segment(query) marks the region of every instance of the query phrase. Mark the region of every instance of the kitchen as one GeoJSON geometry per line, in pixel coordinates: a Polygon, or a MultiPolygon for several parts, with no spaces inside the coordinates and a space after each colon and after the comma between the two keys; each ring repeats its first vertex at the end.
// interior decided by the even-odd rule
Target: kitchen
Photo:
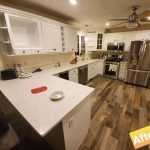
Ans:
{"type": "MultiPolygon", "coordinates": [[[[1,150],[12,149],[65,149],[69,150],[84,149],[110,149],[109,145],[113,142],[112,150],[129,149],[134,149],[129,133],[140,128],[147,126],[149,122],[150,106],[149,100],[150,92],[149,88],[150,84],[150,79],[149,42],[144,40],[150,39],[150,29],[149,25],[145,19],[149,17],[149,11],[144,12],[147,8],[146,2],[137,4],[145,8],[136,7],[133,3],[125,10],[124,18],[133,13],[133,11],[142,16],[139,20],[141,26],[137,26],[137,18],[131,29],[123,26],[116,27],[116,22],[112,18],[122,18],[122,16],[107,16],[104,22],[102,17],[98,20],[88,20],[91,13],[86,11],[89,15],[85,16],[78,7],[83,1],[74,1],[70,4],[68,0],[63,2],[53,2],[53,5],[57,11],[46,9],[35,2],[21,2],[15,1],[12,3],[6,0],[1,2],[0,11],[0,39],[1,43],[0,68],[1,72],[0,89],[0,112],[1,116],[0,123],[2,129],[0,137],[1,145],[1,150]],[[58,12],[61,5],[68,8],[63,12],[72,10],[73,14],[68,17],[69,14],[65,15],[58,12]],[[77,21],[72,22],[71,17],[74,13],[76,17],[81,15],[80,25],[77,21]],[[37,8],[33,12],[32,8],[33,6],[37,8]],[[95,24],[95,29],[91,24],[95,24]],[[100,24],[104,28],[99,28],[100,24]],[[86,21],[82,22],[83,17],[86,21]],[[69,21],[66,24],[65,19],[69,21]],[[80,11],[77,13],[78,8],[80,11]]],[[[104,5],[97,7],[93,2],[89,2],[86,6],[93,5],[99,11],[99,7],[106,6],[103,2],[97,2],[104,5]]],[[[88,10],[85,6],[84,10],[88,10]]],[[[127,19],[123,19],[127,23],[127,19]]],[[[145,149],[149,149],[146,145],[145,149]]]]}

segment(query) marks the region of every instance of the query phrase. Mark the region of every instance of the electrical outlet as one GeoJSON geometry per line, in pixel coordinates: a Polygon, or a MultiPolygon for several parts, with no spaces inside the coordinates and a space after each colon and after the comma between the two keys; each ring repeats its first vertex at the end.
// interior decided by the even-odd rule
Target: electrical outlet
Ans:
{"type": "Polygon", "coordinates": [[[72,117],[69,121],[69,128],[71,128],[72,127],[74,122],[73,118],[72,117]]]}
{"type": "Polygon", "coordinates": [[[24,62],[24,66],[27,66],[29,64],[26,62],[24,62]]]}

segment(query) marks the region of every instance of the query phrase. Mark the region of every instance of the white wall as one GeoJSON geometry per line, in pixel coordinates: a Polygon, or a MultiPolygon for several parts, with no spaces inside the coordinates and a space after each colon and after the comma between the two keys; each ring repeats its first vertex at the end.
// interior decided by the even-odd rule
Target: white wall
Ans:
{"type": "Polygon", "coordinates": [[[3,68],[3,64],[1,54],[0,56],[0,70],[4,69],[3,68]]]}

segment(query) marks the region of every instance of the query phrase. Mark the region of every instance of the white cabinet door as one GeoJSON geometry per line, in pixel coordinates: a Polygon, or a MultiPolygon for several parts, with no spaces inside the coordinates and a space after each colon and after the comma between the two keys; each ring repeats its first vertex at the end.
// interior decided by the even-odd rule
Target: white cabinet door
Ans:
{"type": "Polygon", "coordinates": [[[97,48],[97,34],[95,33],[88,33],[87,36],[88,37],[87,44],[87,49],[90,50],[96,50],[97,48]]]}
{"type": "Polygon", "coordinates": [[[104,61],[103,60],[98,62],[97,63],[97,74],[102,75],[103,75],[104,69],[104,61]]]}
{"type": "Polygon", "coordinates": [[[65,37],[65,50],[68,51],[75,51],[73,52],[77,51],[77,34],[75,30],[74,29],[66,28],[65,29],[65,33],[64,31],[65,37]]]}
{"type": "Polygon", "coordinates": [[[124,33],[108,33],[110,34],[106,34],[106,37],[107,43],[118,42],[124,42],[124,33]]]}
{"type": "Polygon", "coordinates": [[[74,82],[78,83],[78,68],[70,70],[69,71],[69,80],[74,82]]]}
{"type": "Polygon", "coordinates": [[[88,64],[88,80],[89,80],[93,78],[93,65],[92,64],[88,64]]]}
{"type": "Polygon", "coordinates": [[[87,98],[80,104],[62,120],[63,126],[64,135],[65,145],[66,150],[77,150],[79,147],[81,143],[82,143],[88,132],[89,124],[90,126],[91,114],[91,105],[90,98],[87,98]]]}
{"type": "Polygon", "coordinates": [[[48,23],[42,23],[43,37],[44,41],[45,49],[47,52],[53,52],[62,51],[62,47],[61,34],[61,28],[60,26],[48,23]]]}
{"type": "Polygon", "coordinates": [[[37,20],[32,19],[27,17],[25,17],[18,15],[9,14],[5,14],[6,23],[8,28],[8,31],[10,39],[10,43],[16,55],[31,54],[34,49],[37,51],[37,50],[40,52],[44,50],[42,35],[41,26],[40,22],[37,20]]]}
{"type": "Polygon", "coordinates": [[[122,62],[121,61],[119,70],[119,74],[118,78],[122,80],[124,80],[126,72],[127,66],[127,62],[122,62]]]}

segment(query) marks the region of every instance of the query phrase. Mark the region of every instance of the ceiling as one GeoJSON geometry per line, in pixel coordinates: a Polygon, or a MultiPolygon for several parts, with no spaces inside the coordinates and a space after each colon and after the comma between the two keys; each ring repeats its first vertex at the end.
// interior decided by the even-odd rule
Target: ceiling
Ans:
{"type": "MultiPolygon", "coordinates": [[[[135,5],[139,5],[140,7],[139,11],[138,9],[138,13],[139,13],[145,10],[150,10],[149,5],[150,7],[150,1],[148,0],[77,0],[78,2],[76,6],[74,6],[70,5],[69,0],[0,0],[0,4],[8,5],[9,6],[16,7],[18,6],[25,9],[32,10],[39,12],[44,13],[48,15],[53,16],[57,18],[60,18],[65,21],[68,22],[81,29],[85,29],[85,25],[89,25],[90,30],[96,29],[98,29],[97,30],[106,28],[105,24],[109,19],[116,18],[126,18],[132,13],[131,8],[131,7],[135,5]]],[[[116,23],[117,22],[112,22],[112,25],[116,23]]]]}

